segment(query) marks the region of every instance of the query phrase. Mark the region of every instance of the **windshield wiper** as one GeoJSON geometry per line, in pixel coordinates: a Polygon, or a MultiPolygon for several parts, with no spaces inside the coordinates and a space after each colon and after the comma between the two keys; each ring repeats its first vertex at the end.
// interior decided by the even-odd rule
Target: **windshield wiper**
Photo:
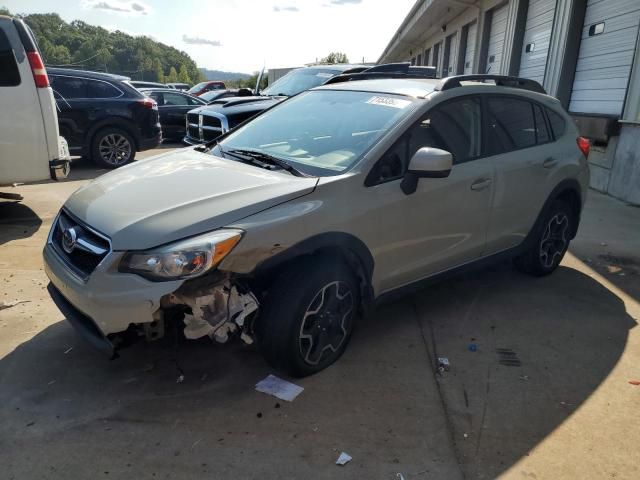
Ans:
{"type": "Polygon", "coordinates": [[[307,175],[287,162],[279,158],[258,150],[242,149],[234,149],[225,152],[235,156],[239,156],[248,157],[249,161],[256,161],[264,165],[275,165],[294,175],[306,177],[307,175]]]}

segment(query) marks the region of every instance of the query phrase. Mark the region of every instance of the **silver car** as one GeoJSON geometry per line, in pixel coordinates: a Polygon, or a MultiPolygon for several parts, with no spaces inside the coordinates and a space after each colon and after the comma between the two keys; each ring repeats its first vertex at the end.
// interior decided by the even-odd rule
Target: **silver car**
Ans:
{"type": "Polygon", "coordinates": [[[323,369],[340,357],[348,343],[356,317],[369,311],[382,297],[487,260],[512,257],[517,268],[538,277],[555,271],[576,232],[588,186],[587,144],[557,100],[544,94],[536,82],[492,76],[493,85],[475,76],[440,80],[382,79],[338,83],[307,91],[280,104],[208,145],[174,151],[108,173],[75,192],[66,202],[52,228],[43,254],[51,295],[70,321],[96,346],[111,354],[132,340],[161,338],[168,323],[180,322],[187,339],[208,336],[222,343],[235,336],[247,343],[257,342],[268,363],[293,375],[308,375],[323,369]]]}

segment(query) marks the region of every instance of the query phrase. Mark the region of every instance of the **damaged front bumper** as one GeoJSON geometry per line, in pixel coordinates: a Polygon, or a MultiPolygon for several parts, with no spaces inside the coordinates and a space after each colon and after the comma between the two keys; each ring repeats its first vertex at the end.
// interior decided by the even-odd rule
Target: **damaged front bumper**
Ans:
{"type": "Polygon", "coordinates": [[[48,243],[43,252],[45,271],[51,282],[49,292],[54,302],[77,331],[95,347],[112,357],[123,339],[118,336],[135,331],[141,337],[154,341],[164,335],[164,323],[169,320],[167,312],[179,312],[184,325],[185,338],[193,339],[208,336],[223,344],[232,334],[239,332],[244,343],[252,343],[250,324],[247,320],[253,316],[258,309],[258,300],[248,289],[240,287],[232,282],[230,275],[220,272],[188,281],[153,282],[133,274],[124,274],[117,271],[117,266],[122,256],[121,252],[110,252],[87,279],[80,278],[69,268],[48,243]]]}

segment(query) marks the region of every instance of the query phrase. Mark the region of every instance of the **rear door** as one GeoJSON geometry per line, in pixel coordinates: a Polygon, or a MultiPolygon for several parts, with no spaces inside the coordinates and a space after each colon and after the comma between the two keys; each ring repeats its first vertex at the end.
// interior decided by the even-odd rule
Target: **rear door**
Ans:
{"type": "Polygon", "coordinates": [[[90,110],[95,110],[96,106],[91,104],[87,97],[88,95],[88,85],[86,79],[67,75],[53,74],[49,76],[51,85],[58,108],[58,118],[60,133],[68,142],[70,151],[76,154],[80,154],[83,147],[90,120],[90,110]]]}
{"type": "Polygon", "coordinates": [[[488,233],[486,254],[493,254],[518,245],[523,241],[531,228],[546,199],[551,178],[556,172],[560,159],[549,128],[544,108],[522,97],[502,95],[485,96],[485,122],[486,142],[485,151],[495,166],[495,185],[491,217],[488,233]]]}
{"type": "Polygon", "coordinates": [[[18,182],[42,180],[49,177],[49,154],[41,109],[32,72],[25,49],[11,19],[0,17],[0,184],[18,182]]]}
{"type": "Polygon", "coordinates": [[[163,99],[163,103],[158,106],[164,136],[168,138],[182,138],[186,132],[185,121],[187,112],[198,106],[204,105],[205,103],[194,99],[187,95],[177,92],[162,92],[163,99]]]}
{"type": "Polygon", "coordinates": [[[376,253],[376,269],[381,279],[380,290],[389,290],[479,258],[484,250],[492,191],[493,169],[491,159],[481,158],[481,105],[478,96],[465,96],[436,105],[418,122],[412,126],[380,160],[369,173],[367,181],[376,208],[371,210],[371,221],[386,225],[379,233],[382,246],[376,253]],[[454,165],[448,178],[420,178],[416,192],[407,195],[401,191],[400,183],[410,158],[421,147],[436,147],[452,152],[454,165]]]}

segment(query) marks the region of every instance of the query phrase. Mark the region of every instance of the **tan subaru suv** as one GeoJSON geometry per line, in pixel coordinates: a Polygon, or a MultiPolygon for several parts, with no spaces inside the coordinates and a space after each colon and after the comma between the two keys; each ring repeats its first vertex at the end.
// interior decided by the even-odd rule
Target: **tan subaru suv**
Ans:
{"type": "Polygon", "coordinates": [[[488,260],[512,257],[517,268],[532,275],[548,275],[556,269],[577,229],[588,186],[587,144],[557,100],[545,94],[541,86],[529,80],[497,76],[452,77],[441,80],[352,74],[284,101],[212,143],[159,155],[106,174],[75,192],[66,202],[52,228],[43,254],[51,295],[71,323],[96,346],[111,355],[134,340],[162,338],[168,325],[178,321],[186,339],[208,336],[222,343],[233,337],[258,345],[269,364],[295,375],[309,375],[335,362],[346,348],[356,320],[387,295],[488,260]]]}

